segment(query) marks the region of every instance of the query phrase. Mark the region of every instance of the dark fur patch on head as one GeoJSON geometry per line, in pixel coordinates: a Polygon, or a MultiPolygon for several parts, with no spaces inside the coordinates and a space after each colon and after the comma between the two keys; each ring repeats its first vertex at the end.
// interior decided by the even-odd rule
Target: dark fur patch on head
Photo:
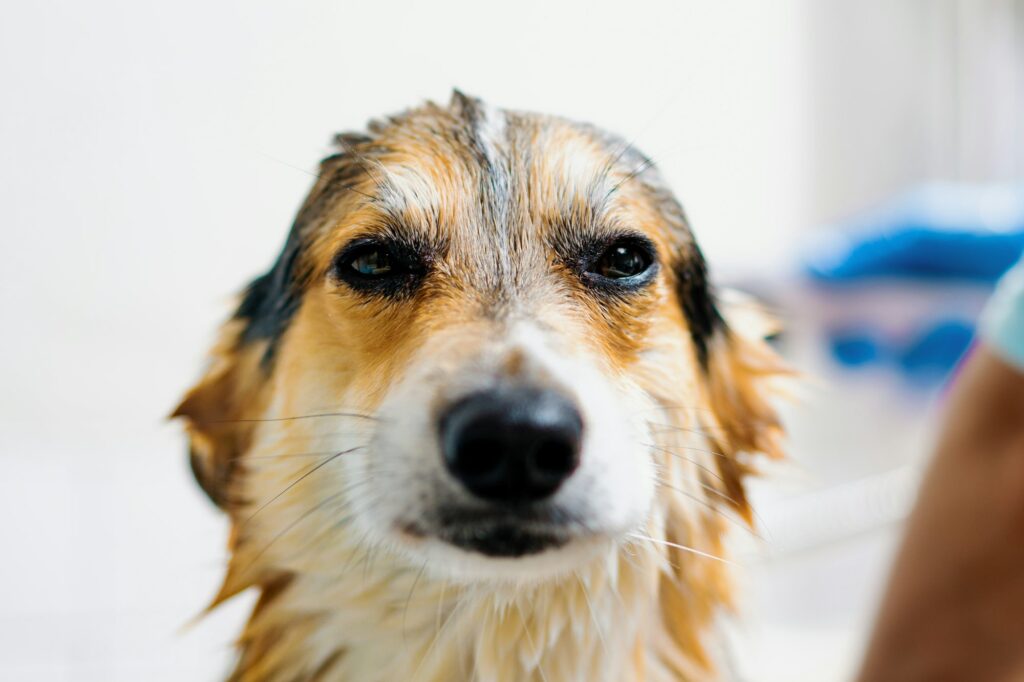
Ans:
{"type": "Polygon", "coordinates": [[[268,341],[262,360],[264,368],[271,365],[281,338],[301,305],[303,289],[310,275],[309,269],[303,258],[306,245],[317,220],[325,214],[330,204],[342,193],[351,189],[351,183],[364,172],[363,165],[356,160],[351,150],[357,145],[370,142],[372,138],[358,133],[343,133],[335,136],[335,142],[345,150],[322,160],[317,182],[293,223],[282,251],[269,271],[253,280],[246,289],[233,318],[246,321],[238,343],[243,346],[256,341],[268,341]]]}
{"type": "Polygon", "coordinates": [[[297,226],[292,228],[285,246],[274,265],[268,272],[252,281],[247,289],[233,317],[247,321],[239,340],[242,346],[258,340],[267,340],[269,343],[262,360],[264,366],[271,364],[280,339],[301,303],[301,288],[296,270],[302,245],[297,226]]]}
{"type": "Polygon", "coordinates": [[[455,116],[464,119],[470,128],[475,128],[480,122],[483,117],[483,103],[479,98],[473,97],[467,95],[457,88],[453,88],[449,106],[455,116]]]}
{"type": "Polygon", "coordinates": [[[705,260],[698,246],[693,243],[688,254],[675,268],[677,294],[685,316],[698,361],[703,369],[707,370],[710,339],[717,333],[725,330],[725,321],[717,307],[705,260]]]}

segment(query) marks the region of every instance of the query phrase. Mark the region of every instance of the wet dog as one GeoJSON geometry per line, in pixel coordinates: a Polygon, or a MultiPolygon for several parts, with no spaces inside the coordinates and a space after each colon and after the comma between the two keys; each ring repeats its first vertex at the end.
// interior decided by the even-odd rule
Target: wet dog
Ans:
{"type": "Polygon", "coordinates": [[[369,125],[367,133],[338,135],[338,152],[326,159],[274,266],[250,284],[222,331],[205,374],[174,413],[186,422],[194,471],[201,486],[232,519],[231,562],[217,603],[251,586],[262,594],[242,635],[234,681],[587,681],[706,679],[714,674],[705,639],[715,612],[731,601],[722,541],[731,516],[750,518],[743,482],[755,453],[777,456],[780,430],[767,393],[781,366],[762,341],[756,317],[729,310],[716,293],[680,205],[648,159],[623,140],[591,126],[543,115],[499,110],[456,92],[448,107],[430,103],[369,125]]]}

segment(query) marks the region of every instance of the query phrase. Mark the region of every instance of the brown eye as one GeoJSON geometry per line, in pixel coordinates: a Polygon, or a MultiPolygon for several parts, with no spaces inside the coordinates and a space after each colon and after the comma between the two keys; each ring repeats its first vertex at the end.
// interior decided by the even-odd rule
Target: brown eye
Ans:
{"type": "Polygon", "coordinates": [[[653,263],[653,259],[649,249],[644,244],[620,241],[612,244],[601,256],[590,270],[591,272],[607,279],[619,280],[637,277],[648,271],[653,263]]]}

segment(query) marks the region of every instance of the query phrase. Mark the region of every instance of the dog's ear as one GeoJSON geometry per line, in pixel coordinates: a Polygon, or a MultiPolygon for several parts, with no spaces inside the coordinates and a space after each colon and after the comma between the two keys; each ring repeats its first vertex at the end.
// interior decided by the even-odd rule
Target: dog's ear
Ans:
{"type": "Polygon", "coordinates": [[[223,327],[205,375],[187,394],[171,416],[185,419],[190,443],[190,462],[199,485],[219,507],[228,508],[242,501],[234,496],[232,486],[241,467],[240,459],[247,449],[273,367],[278,348],[301,304],[303,287],[310,277],[309,266],[303,262],[303,253],[317,224],[339,192],[348,188],[363,172],[356,147],[372,140],[367,135],[345,133],[337,136],[335,142],[343,150],[323,160],[315,183],[301,207],[283,248],[269,271],[254,280],[243,293],[234,315],[223,327]]]}
{"type": "Polygon", "coordinates": [[[243,320],[233,319],[223,327],[220,339],[213,350],[208,368],[202,378],[186,395],[170,417],[184,419],[189,440],[189,455],[191,468],[199,485],[215,504],[225,510],[241,500],[235,498],[232,486],[242,453],[246,451],[253,424],[245,419],[254,413],[255,403],[261,395],[265,372],[261,365],[264,344],[241,345],[243,320]]]}
{"type": "Polygon", "coordinates": [[[779,387],[778,380],[792,374],[765,340],[776,331],[774,321],[753,301],[734,292],[715,292],[709,282],[703,259],[698,250],[676,274],[679,299],[690,331],[696,361],[704,379],[697,383],[703,387],[705,409],[695,416],[713,449],[721,455],[716,461],[726,494],[738,513],[749,521],[751,515],[742,479],[752,471],[749,461],[749,455],[762,454],[772,458],[781,458],[783,432],[773,399],[779,387]]]}
{"type": "Polygon", "coordinates": [[[779,442],[782,430],[772,398],[778,396],[781,378],[792,376],[793,372],[785,365],[766,340],[778,333],[777,323],[755,301],[736,292],[724,292],[719,298],[718,306],[723,312],[724,324],[709,349],[707,368],[710,405],[721,426],[727,446],[731,451],[766,454],[774,458],[781,457],[779,442]]]}

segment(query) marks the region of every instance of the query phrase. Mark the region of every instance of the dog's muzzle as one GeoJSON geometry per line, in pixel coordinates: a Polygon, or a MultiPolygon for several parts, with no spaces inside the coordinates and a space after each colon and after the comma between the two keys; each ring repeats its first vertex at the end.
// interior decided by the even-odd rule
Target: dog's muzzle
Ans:
{"type": "Polygon", "coordinates": [[[579,467],[584,427],[578,409],[568,398],[553,390],[528,387],[504,387],[467,395],[451,405],[439,419],[439,433],[445,469],[476,502],[471,513],[460,512],[444,514],[442,538],[458,546],[493,556],[520,556],[563,544],[568,540],[563,522],[550,500],[579,467]]]}

